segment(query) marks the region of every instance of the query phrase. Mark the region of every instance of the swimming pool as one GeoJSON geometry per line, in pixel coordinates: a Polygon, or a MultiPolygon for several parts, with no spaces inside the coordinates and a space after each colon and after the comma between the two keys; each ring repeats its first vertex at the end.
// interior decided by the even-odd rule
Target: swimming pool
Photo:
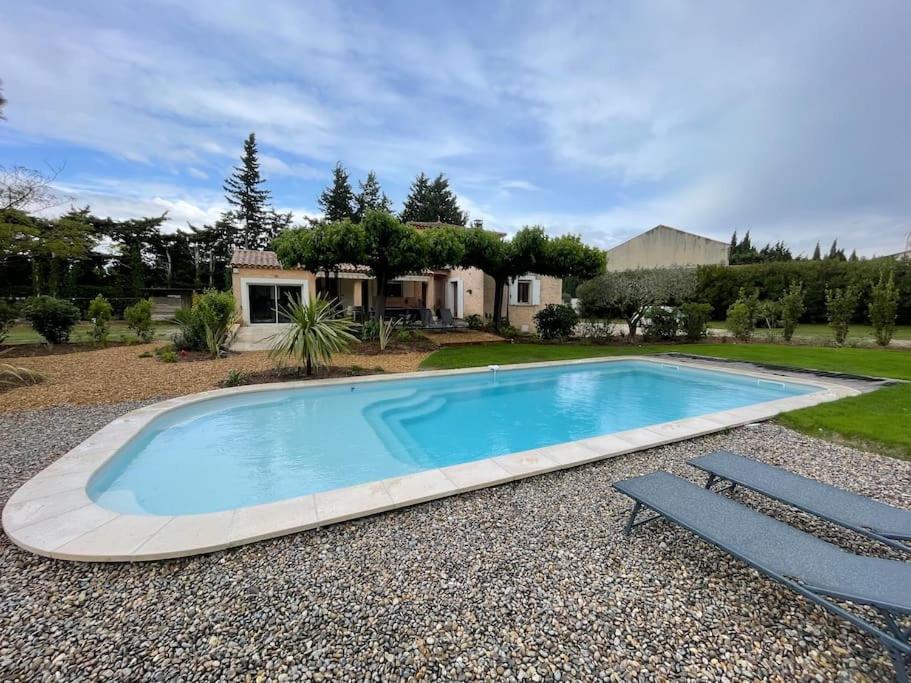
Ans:
{"type": "Polygon", "coordinates": [[[132,515],[189,515],[252,506],[522,451],[560,444],[811,393],[820,387],[644,360],[623,360],[371,382],[241,393],[202,401],[170,411],[152,420],[91,477],[86,490],[90,499],[105,509],[132,515]]]}

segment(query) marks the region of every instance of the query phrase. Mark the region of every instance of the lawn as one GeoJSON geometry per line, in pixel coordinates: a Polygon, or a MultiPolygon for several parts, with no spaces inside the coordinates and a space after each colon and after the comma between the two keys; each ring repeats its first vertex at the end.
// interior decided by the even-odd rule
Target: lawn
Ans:
{"type": "MultiPolygon", "coordinates": [[[[593,357],[659,353],[671,351],[788,366],[891,378],[911,381],[911,351],[876,349],[792,346],[777,344],[705,344],[668,345],[580,345],[508,344],[469,346],[441,349],[424,360],[423,368],[455,368],[553,360],[564,360],[593,357]]],[[[782,415],[778,418],[782,423],[800,431],[832,440],[852,443],[866,449],[897,457],[911,458],[911,385],[902,385],[782,415]]]]}
{"type": "MultiPolygon", "coordinates": [[[[2,342],[7,345],[22,344],[33,344],[42,343],[43,339],[27,324],[18,324],[13,326],[8,337],[2,342]]],[[[129,329],[124,321],[115,320],[110,322],[110,332],[109,341],[113,342],[128,341],[137,341],[138,337],[129,329]]],[[[89,321],[80,321],[73,329],[69,340],[75,343],[88,342],[92,341],[91,333],[92,325],[89,321]]],[[[161,340],[168,339],[177,328],[172,322],[155,322],[155,339],[161,340]]]]}
{"type": "MultiPolygon", "coordinates": [[[[832,330],[827,324],[821,323],[799,324],[795,332],[795,338],[831,342],[833,338],[832,330]]],[[[875,334],[872,326],[861,324],[851,324],[849,328],[848,341],[858,341],[875,342],[875,334]]],[[[911,326],[907,325],[896,326],[893,338],[894,340],[911,341],[911,326]]],[[[712,321],[708,324],[711,329],[726,329],[725,321],[712,321]]],[[[758,327],[755,334],[757,339],[766,339],[766,331],[758,327]]],[[[775,340],[781,340],[782,329],[776,329],[772,331],[775,340]]]]}

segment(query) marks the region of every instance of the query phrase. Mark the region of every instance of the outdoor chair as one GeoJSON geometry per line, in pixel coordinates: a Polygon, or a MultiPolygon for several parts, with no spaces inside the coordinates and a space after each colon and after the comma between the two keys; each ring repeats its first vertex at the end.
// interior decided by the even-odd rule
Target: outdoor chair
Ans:
{"type": "Polygon", "coordinates": [[[738,485],[799,509],[805,512],[883,543],[898,550],[911,553],[911,511],[898,508],[740,455],[725,450],[689,460],[689,464],[707,473],[706,489],[721,481],[731,483],[718,491],[734,489],[738,485]]]}
{"type": "Polygon", "coordinates": [[[451,313],[450,309],[444,308],[440,310],[440,320],[444,329],[451,329],[455,327],[455,322],[451,313]]]}
{"type": "Polygon", "coordinates": [[[877,638],[890,655],[898,682],[908,683],[911,663],[911,627],[902,623],[911,613],[911,563],[856,555],[691,482],[663,471],[656,472],[615,483],[614,488],[634,500],[634,506],[625,527],[626,536],[635,527],[663,518],[680,526],[754,569],[877,638]],[[862,613],[852,611],[832,599],[871,607],[880,615],[882,623],[878,624],[862,613]],[[642,520],[635,519],[644,507],[657,514],[642,520]]]}

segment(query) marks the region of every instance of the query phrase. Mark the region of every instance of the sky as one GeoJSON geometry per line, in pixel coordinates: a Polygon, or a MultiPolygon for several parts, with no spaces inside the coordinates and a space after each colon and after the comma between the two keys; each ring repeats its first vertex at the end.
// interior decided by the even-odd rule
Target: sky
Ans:
{"type": "Polygon", "coordinates": [[[8,103],[0,129],[0,165],[61,169],[56,188],[75,203],[116,218],[168,213],[170,230],[214,220],[225,207],[221,182],[237,162],[247,133],[256,132],[265,177],[277,208],[302,216],[318,214],[317,198],[338,160],[348,168],[355,183],[373,169],[398,210],[417,172],[445,173],[469,215],[506,232],[536,223],[552,234],[579,233],[589,243],[608,248],[660,223],[727,241],[735,229],[762,244],[782,240],[807,255],[818,240],[869,255],[900,252],[911,226],[911,1],[889,0],[542,2],[400,2],[177,0],[55,2],[0,0],[0,77],[8,103]]]}

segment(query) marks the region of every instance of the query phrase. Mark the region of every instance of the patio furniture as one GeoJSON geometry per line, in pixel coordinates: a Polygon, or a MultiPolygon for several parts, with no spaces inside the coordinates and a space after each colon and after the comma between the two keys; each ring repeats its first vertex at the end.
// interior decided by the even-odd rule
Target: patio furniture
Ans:
{"type": "Polygon", "coordinates": [[[893,548],[911,553],[911,511],[898,508],[740,455],[725,451],[719,451],[708,455],[692,459],[687,463],[709,474],[705,487],[710,489],[717,481],[728,481],[730,485],[720,490],[732,490],[738,485],[789,505],[815,516],[881,542],[893,548]]]}
{"type": "Polygon", "coordinates": [[[635,503],[625,529],[626,536],[634,527],[662,518],[675,523],[770,578],[877,638],[890,655],[898,682],[908,683],[911,663],[911,628],[901,622],[911,614],[911,563],[853,554],[721,495],[666,472],[659,471],[618,482],[613,485],[616,490],[630,497],[635,503]],[[883,619],[881,625],[835,602],[831,598],[873,607],[883,619]],[[656,513],[644,520],[635,520],[644,507],[656,513]]]}
{"type": "Polygon", "coordinates": [[[444,308],[440,310],[440,320],[444,329],[450,329],[455,327],[455,322],[452,315],[450,309],[444,308]]]}
{"type": "Polygon", "coordinates": [[[424,308],[419,311],[421,327],[424,329],[442,329],[442,323],[438,321],[434,321],[432,313],[429,309],[424,308]]]}

